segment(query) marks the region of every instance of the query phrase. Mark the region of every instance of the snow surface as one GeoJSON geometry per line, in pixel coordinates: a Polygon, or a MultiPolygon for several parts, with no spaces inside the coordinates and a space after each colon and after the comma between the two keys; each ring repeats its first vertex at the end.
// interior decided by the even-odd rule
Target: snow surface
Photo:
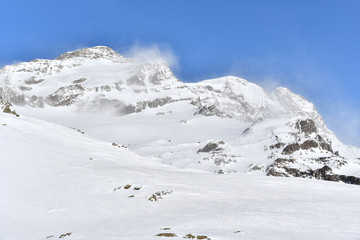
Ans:
{"type": "Polygon", "coordinates": [[[222,175],[196,170],[186,170],[159,164],[133,153],[124,147],[118,147],[65,127],[31,118],[0,114],[1,127],[0,136],[1,148],[0,203],[0,239],[45,239],[50,235],[54,239],[65,233],[73,233],[65,239],[92,239],[96,240],[133,239],[162,239],[154,235],[164,232],[176,233],[178,240],[189,233],[196,235],[205,235],[213,239],[359,239],[360,210],[358,202],[360,195],[359,187],[346,184],[305,179],[268,177],[253,175],[222,175]],[[154,202],[148,200],[156,191],[173,191],[154,202]],[[126,184],[133,185],[128,189],[123,189],[126,184]],[[142,187],[137,191],[132,187],[142,187]],[[160,230],[163,228],[171,228],[171,230],[160,230]]]}
{"type": "Polygon", "coordinates": [[[105,240],[126,239],[162,239],[158,233],[176,233],[178,240],[190,233],[196,236],[204,235],[212,239],[359,239],[360,209],[358,202],[360,195],[358,186],[341,183],[297,178],[281,178],[265,176],[271,168],[287,176],[287,168],[303,172],[319,170],[325,166],[332,168],[333,174],[360,177],[360,149],[342,144],[327,127],[311,102],[283,87],[269,93],[257,85],[237,77],[230,76],[193,83],[183,83],[175,77],[164,61],[140,62],[124,57],[107,47],[101,46],[67,53],[54,60],[39,59],[0,68],[0,104],[8,100],[20,116],[0,113],[0,162],[2,172],[0,176],[0,240],[45,239],[56,239],[62,236],[67,239],[105,240]],[[283,152],[286,146],[316,140],[319,135],[332,151],[319,147],[298,150],[288,154],[283,152]],[[301,132],[297,124],[306,118],[314,121],[317,130],[309,133],[301,132]],[[216,144],[219,148],[209,151],[200,151],[208,144],[216,144]],[[153,195],[162,198],[152,202],[153,195]]]}

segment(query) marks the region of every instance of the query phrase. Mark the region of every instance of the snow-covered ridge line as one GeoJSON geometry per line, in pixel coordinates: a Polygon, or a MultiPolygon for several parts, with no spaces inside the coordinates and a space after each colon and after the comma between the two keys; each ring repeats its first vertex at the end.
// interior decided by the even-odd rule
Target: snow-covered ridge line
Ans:
{"type": "Polygon", "coordinates": [[[194,168],[219,173],[233,173],[237,172],[269,175],[306,177],[358,183],[360,175],[360,149],[343,145],[327,127],[313,104],[286,88],[280,87],[269,93],[256,84],[234,76],[229,76],[192,83],[184,83],[176,78],[166,63],[157,60],[144,62],[126,58],[110,48],[99,46],[66,53],[53,60],[39,60],[8,66],[0,70],[0,99],[14,105],[21,115],[31,116],[84,130],[99,138],[129,146],[132,150],[156,161],[182,168],[194,168]],[[298,124],[309,122],[313,131],[309,134],[302,133],[298,124]],[[206,152],[198,151],[209,144],[218,147],[206,152]],[[348,180],[347,176],[354,176],[356,179],[348,180]]]}

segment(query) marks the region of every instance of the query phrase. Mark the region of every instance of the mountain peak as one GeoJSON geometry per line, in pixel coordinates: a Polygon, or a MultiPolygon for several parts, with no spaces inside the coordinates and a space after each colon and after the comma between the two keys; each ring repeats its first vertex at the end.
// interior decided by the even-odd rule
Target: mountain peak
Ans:
{"type": "Polygon", "coordinates": [[[78,50],[74,51],[65,53],[56,58],[55,60],[65,60],[75,58],[80,58],[97,59],[101,59],[99,58],[110,60],[120,61],[124,61],[127,59],[126,58],[122,56],[117,52],[109,47],[105,46],[97,46],[93,47],[85,48],[78,50]]]}

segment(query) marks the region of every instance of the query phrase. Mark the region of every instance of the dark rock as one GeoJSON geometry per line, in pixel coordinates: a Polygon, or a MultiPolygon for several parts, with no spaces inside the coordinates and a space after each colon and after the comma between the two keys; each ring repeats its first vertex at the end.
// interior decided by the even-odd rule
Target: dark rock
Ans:
{"type": "Polygon", "coordinates": [[[86,78],[80,78],[77,80],[75,80],[71,83],[76,84],[83,82],[87,80],[86,78]]]}
{"type": "Polygon", "coordinates": [[[287,177],[287,175],[281,172],[276,171],[275,168],[270,168],[267,173],[267,176],[272,176],[283,177],[287,177]]]}
{"type": "Polygon", "coordinates": [[[324,142],[325,141],[322,136],[318,135],[317,135],[315,139],[319,142],[324,142]]]}
{"type": "Polygon", "coordinates": [[[279,143],[274,144],[268,147],[271,149],[273,149],[277,148],[278,149],[284,146],[286,144],[282,143],[278,142],[279,143]]]}
{"type": "Polygon", "coordinates": [[[209,240],[211,239],[204,235],[199,235],[195,238],[198,239],[205,239],[209,240]]]}
{"type": "Polygon", "coordinates": [[[299,130],[307,135],[312,133],[316,133],[317,131],[317,129],[315,123],[312,119],[308,119],[304,120],[299,120],[296,125],[296,126],[299,130]]]}
{"type": "Polygon", "coordinates": [[[351,184],[360,185],[360,178],[352,176],[350,176],[340,175],[339,177],[341,181],[346,183],[351,184]]]}
{"type": "Polygon", "coordinates": [[[154,236],[165,237],[176,237],[178,236],[174,233],[160,233],[154,236]]]}
{"type": "Polygon", "coordinates": [[[220,150],[222,149],[218,148],[219,144],[214,142],[210,142],[207,144],[202,148],[197,151],[197,153],[204,152],[210,152],[214,150],[220,150]]]}
{"type": "Polygon", "coordinates": [[[309,170],[309,175],[314,177],[318,179],[324,179],[326,175],[329,175],[327,174],[332,173],[332,169],[329,167],[325,165],[325,166],[316,170],[309,170]]]}
{"type": "Polygon", "coordinates": [[[193,239],[197,238],[195,237],[197,236],[190,234],[192,233],[190,233],[186,235],[182,238],[193,239]]]}
{"type": "Polygon", "coordinates": [[[148,200],[151,201],[157,201],[164,198],[161,198],[166,195],[170,194],[174,191],[170,191],[164,190],[166,191],[159,191],[153,194],[152,195],[148,200]]]}
{"type": "Polygon", "coordinates": [[[330,143],[322,142],[321,144],[320,142],[320,147],[324,150],[331,152],[333,152],[332,148],[330,143]]]}
{"type": "Polygon", "coordinates": [[[331,152],[333,152],[331,144],[331,142],[326,141],[324,138],[319,135],[318,136],[317,134],[316,139],[320,144],[321,149],[331,152]]]}
{"type": "Polygon", "coordinates": [[[70,232],[68,233],[62,234],[58,237],[61,238],[65,238],[67,236],[71,236],[72,233],[70,232]]]}
{"type": "Polygon", "coordinates": [[[314,170],[310,169],[306,171],[301,171],[298,169],[294,168],[290,168],[285,165],[281,164],[286,162],[286,160],[282,159],[277,159],[274,164],[270,165],[268,168],[267,176],[278,176],[285,177],[289,176],[300,177],[304,177],[315,178],[321,180],[329,181],[333,181],[337,182],[341,181],[345,183],[351,184],[360,185],[360,178],[354,176],[350,176],[334,174],[329,166],[326,165],[321,168],[314,170]],[[276,168],[285,170],[284,171],[284,172],[276,170],[276,168]]]}
{"type": "Polygon", "coordinates": [[[289,155],[296,151],[300,150],[300,145],[297,143],[292,143],[294,144],[290,144],[283,149],[282,154],[287,155],[289,155]]]}
{"type": "Polygon", "coordinates": [[[23,86],[19,86],[18,88],[23,91],[29,91],[33,89],[31,87],[23,86]]]}
{"type": "Polygon", "coordinates": [[[162,106],[170,102],[171,102],[171,97],[167,97],[163,98],[158,98],[151,101],[148,101],[147,104],[149,108],[156,108],[160,106],[162,106]]]}
{"type": "Polygon", "coordinates": [[[194,115],[199,114],[206,116],[222,116],[222,115],[221,111],[217,109],[215,105],[210,105],[212,106],[203,106],[198,110],[196,111],[194,115]]]}
{"type": "Polygon", "coordinates": [[[284,164],[293,163],[296,161],[293,159],[287,159],[281,158],[277,158],[274,162],[274,164],[272,165],[279,167],[283,166],[284,164]]]}
{"type": "Polygon", "coordinates": [[[11,114],[12,112],[12,111],[9,105],[5,106],[5,107],[3,111],[4,113],[8,113],[11,114]]]}
{"type": "Polygon", "coordinates": [[[212,86],[205,86],[206,89],[210,91],[213,91],[214,90],[212,86]]]}
{"type": "Polygon", "coordinates": [[[319,146],[317,142],[314,140],[307,140],[300,145],[301,149],[306,150],[313,148],[317,148],[319,146]]]}

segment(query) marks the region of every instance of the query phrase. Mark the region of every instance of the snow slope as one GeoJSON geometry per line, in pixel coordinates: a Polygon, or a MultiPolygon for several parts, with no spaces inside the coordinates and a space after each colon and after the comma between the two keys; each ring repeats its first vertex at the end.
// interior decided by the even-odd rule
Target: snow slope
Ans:
{"type": "Polygon", "coordinates": [[[56,239],[60,237],[73,240],[158,239],[164,238],[155,235],[162,233],[173,233],[178,236],[167,239],[181,239],[188,234],[216,239],[354,239],[360,238],[358,227],[360,211],[358,204],[360,193],[357,186],[348,184],[295,178],[279,178],[254,175],[235,174],[221,175],[199,170],[181,169],[151,161],[124,148],[84,134],[77,130],[28,117],[0,113],[0,149],[1,153],[0,196],[0,239],[56,239]],[[150,201],[152,194],[163,191],[162,199],[150,201]]]}

